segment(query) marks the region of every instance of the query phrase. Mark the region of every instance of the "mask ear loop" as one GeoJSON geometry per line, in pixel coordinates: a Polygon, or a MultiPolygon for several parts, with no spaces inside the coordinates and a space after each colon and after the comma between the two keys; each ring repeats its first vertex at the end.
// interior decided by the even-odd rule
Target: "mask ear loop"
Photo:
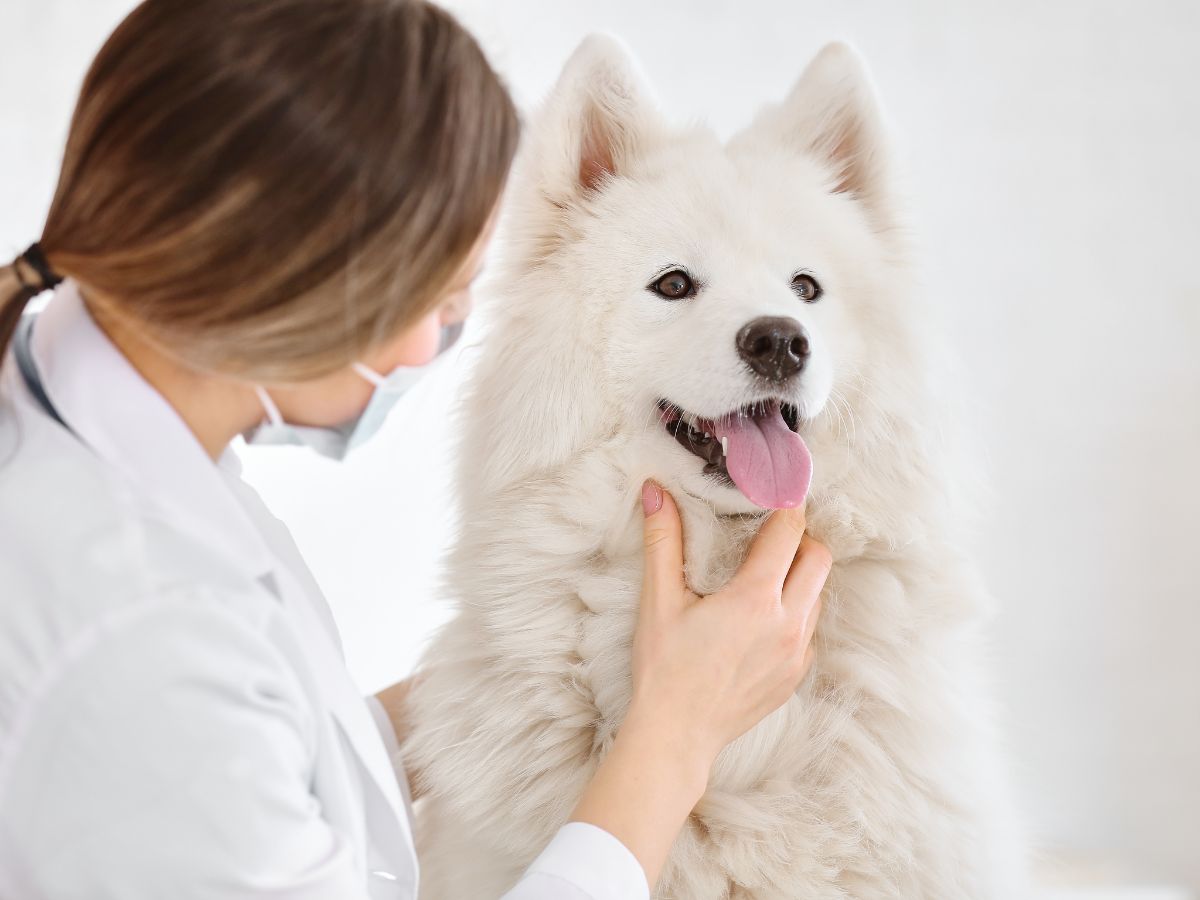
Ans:
{"type": "Polygon", "coordinates": [[[439,343],[438,356],[451,348],[458,340],[464,330],[465,322],[465,318],[450,324],[442,327],[439,343]]]}
{"type": "Polygon", "coordinates": [[[284,424],[281,414],[277,406],[264,389],[259,385],[255,385],[254,389],[265,411],[268,421],[273,425],[280,425],[284,424]]]}
{"type": "Polygon", "coordinates": [[[378,387],[386,383],[387,379],[383,376],[361,362],[354,362],[352,368],[364,379],[378,387]]]}

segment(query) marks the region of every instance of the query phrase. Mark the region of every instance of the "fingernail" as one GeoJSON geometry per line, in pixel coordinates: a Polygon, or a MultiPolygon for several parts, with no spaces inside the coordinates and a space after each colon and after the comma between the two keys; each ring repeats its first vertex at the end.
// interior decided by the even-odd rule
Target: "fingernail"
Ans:
{"type": "Polygon", "coordinates": [[[657,512],[661,508],[663,499],[662,490],[653,480],[648,479],[643,483],[642,490],[642,504],[645,517],[657,512]]]}

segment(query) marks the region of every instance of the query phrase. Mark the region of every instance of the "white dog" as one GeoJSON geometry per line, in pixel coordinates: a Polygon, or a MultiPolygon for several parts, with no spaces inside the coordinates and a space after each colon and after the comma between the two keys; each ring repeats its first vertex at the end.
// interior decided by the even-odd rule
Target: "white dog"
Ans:
{"type": "Polygon", "coordinates": [[[459,612],[426,652],[427,677],[413,693],[413,732],[404,749],[407,763],[421,771],[429,793],[418,805],[423,897],[433,900],[485,900],[506,890],[564,822],[613,739],[630,697],[630,647],[642,580],[642,479],[652,476],[674,494],[683,517],[688,584],[703,595],[724,585],[767,509],[806,503],[810,531],[829,546],[836,563],[827,584],[813,670],[791,700],[721,753],[703,798],[677,839],[655,896],[675,900],[819,898],[966,900],[1025,896],[990,758],[986,708],[973,673],[978,653],[972,635],[986,596],[955,542],[954,475],[947,471],[924,333],[873,87],[854,51],[830,44],[812,62],[787,97],[724,145],[705,127],[672,128],[664,124],[633,61],[618,40],[595,35],[578,47],[532,127],[512,178],[491,328],[462,411],[462,528],[448,562],[448,587],[459,612]]]}

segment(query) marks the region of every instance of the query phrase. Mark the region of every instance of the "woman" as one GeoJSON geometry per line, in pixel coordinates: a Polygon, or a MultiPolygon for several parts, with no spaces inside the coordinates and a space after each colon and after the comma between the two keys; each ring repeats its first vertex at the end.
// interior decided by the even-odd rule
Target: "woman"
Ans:
{"type": "MultiPolygon", "coordinates": [[[[446,13],[419,0],[146,0],[108,39],[85,80],[43,236],[0,274],[0,639],[0,897],[148,897],[416,897],[410,790],[395,746],[404,718],[403,684],[363,702],[344,668],[333,619],[286,531],[239,478],[232,438],[299,440],[335,457],[368,435],[392,399],[453,336],[469,308],[470,284],[489,241],[519,132],[512,102],[470,36],[446,13]],[[29,299],[52,286],[55,292],[38,316],[25,313],[29,299]]],[[[634,655],[635,700],[612,750],[564,826],[508,898],[645,898],[720,749],[785,700],[805,673],[829,552],[803,534],[803,513],[773,515],[729,588],[700,600],[683,587],[680,523],[670,496],[646,483],[646,577],[634,655]]]]}

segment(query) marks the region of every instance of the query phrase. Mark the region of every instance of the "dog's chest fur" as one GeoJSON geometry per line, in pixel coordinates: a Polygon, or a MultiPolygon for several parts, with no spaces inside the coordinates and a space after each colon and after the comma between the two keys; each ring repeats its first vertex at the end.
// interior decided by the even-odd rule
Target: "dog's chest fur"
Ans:
{"type": "MultiPolygon", "coordinates": [[[[977,773],[972,767],[977,736],[965,624],[972,620],[978,600],[970,570],[914,517],[909,542],[877,534],[848,486],[809,499],[810,531],[830,546],[836,561],[827,588],[813,671],[792,700],[726,749],[714,768],[708,789],[680,834],[655,896],[675,900],[718,898],[934,898],[989,897],[980,845],[977,773]]],[[[579,457],[570,467],[488,497],[467,499],[464,529],[448,564],[461,612],[428,652],[435,666],[415,697],[415,729],[405,755],[425,776],[431,792],[419,807],[423,897],[499,896],[565,821],[620,725],[630,694],[630,650],[641,584],[641,524],[634,481],[618,455],[602,449],[579,457]]],[[[702,595],[722,586],[735,569],[758,523],[748,518],[718,518],[702,503],[679,496],[687,536],[688,582],[702,595]]]]}

